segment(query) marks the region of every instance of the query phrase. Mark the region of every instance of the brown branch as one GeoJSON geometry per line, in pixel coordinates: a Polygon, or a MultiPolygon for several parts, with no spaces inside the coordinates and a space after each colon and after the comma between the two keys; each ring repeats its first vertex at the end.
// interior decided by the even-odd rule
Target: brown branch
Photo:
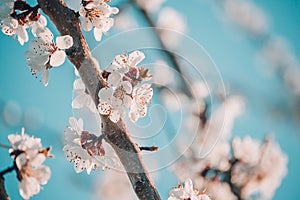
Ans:
{"type": "Polygon", "coordinates": [[[4,178],[2,175],[0,178],[0,199],[3,200],[9,200],[10,199],[7,193],[6,192],[4,182],[4,178]]]}
{"type": "MultiPolygon", "coordinates": [[[[100,75],[87,44],[82,34],[79,21],[78,16],[73,10],[69,9],[63,0],[38,0],[39,5],[45,14],[49,16],[52,21],[56,26],[61,35],[69,35],[73,37],[74,46],[66,51],[66,52],[70,61],[75,65],[89,93],[97,106],[99,102],[98,92],[105,84],[100,75]]],[[[103,133],[107,141],[114,149],[121,161],[127,173],[133,187],[140,200],[159,200],[160,197],[142,161],[139,148],[131,139],[122,120],[117,123],[114,123],[109,120],[107,116],[101,116],[103,133]]]]}

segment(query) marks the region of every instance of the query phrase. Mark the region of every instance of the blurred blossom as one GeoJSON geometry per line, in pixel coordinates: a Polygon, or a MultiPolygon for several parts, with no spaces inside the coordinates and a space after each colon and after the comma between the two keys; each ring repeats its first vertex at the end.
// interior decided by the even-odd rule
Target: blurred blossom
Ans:
{"type": "Polygon", "coordinates": [[[162,99],[162,100],[169,111],[174,112],[179,111],[183,109],[184,105],[186,105],[188,101],[188,97],[183,93],[180,92],[170,91],[166,89],[163,89],[161,94],[160,95],[162,99]]]}
{"type": "Polygon", "coordinates": [[[104,176],[99,179],[99,180],[95,185],[94,193],[95,198],[93,199],[98,199],[117,200],[136,200],[138,199],[135,194],[133,190],[130,182],[125,172],[120,172],[112,170],[110,170],[105,172],[104,176]]]}
{"type": "Polygon", "coordinates": [[[157,11],[165,1],[168,1],[166,0],[150,0],[152,1],[146,0],[136,0],[137,5],[140,6],[140,7],[148,12],[149,12],[153,13],[157,11]]]}
{"type": "Polygon", "coordinates": [[[208,88],[208,87],[205,82],[201,81],[197,81],[193,83],[192,82],[192,87],[191,89],[194,97],[198,100],[202,100],[207,97],[210,93],[209,89],[208,88]]]}
{"type": "Polygon", "coordinates": [[[131,16],[127,13],[125,12],[120,12],[120,14],[118,14],[115,18],[115,28],[119,30],[124,31],[135,28],[138,28],[138,24],[136,20],[131,16]]]}
{"type": "Polygon", "coordinates": [[[19,104],[16,102],[12,100],[7,102],[3,109],[3,116],[4,120],[7,124],[7,125],[11,126],[15,126],[19,124],[22,117],[22,110],[19,104]]]}
{"type": "Polygon", "coordinates": [[[180,37],[179,33],[185,33],[187,28],[186,23],[186,21],[183,15],[178,12],[174,9],[170,7],[166,7],[161,10],[159,14],[157,23],[157,27],[160,28],[159,33],[162,40],[164,44],[165,44],[167,48],[175,48],[180,42],[180,37]]]}
{"type": "Polygon", "coordinates": [[[224,9],[225,13],[229,16],[230,19],[242,28],[254,35],[258,36],[267,33],[269,24],[268,25],[268,20],[264,12],[257,6],[252,2],[247,0],[224,0],[224,9]]]}
{"type": "Polygon", "coordinates": [[[44,117],[42,112],[38,108],[32,107],[30,107],[26,109],[24,113],[24,122],[23,122],[25,127],[30,130],[36,130],[42,125],[44,121],[44,117]]]}
{"type": "Polygon", "coordinates": [[[160,60],[156,62],[155,65],[153,72],[153,83],[156,84],[163,86],[165,86],[167,85],[175,82],[174,74],[173,69],[168,66],[167,63],[161,60],[160,60]]]}

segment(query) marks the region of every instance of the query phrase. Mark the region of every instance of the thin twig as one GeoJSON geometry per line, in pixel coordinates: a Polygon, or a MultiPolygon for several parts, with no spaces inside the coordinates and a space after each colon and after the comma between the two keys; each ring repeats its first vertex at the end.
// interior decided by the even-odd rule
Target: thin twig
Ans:
{"type": "Polygon", "coordinates": [[[12,147],[10,146],[3,144],[0,143],[0,148],[10,149],[12,147]]]}

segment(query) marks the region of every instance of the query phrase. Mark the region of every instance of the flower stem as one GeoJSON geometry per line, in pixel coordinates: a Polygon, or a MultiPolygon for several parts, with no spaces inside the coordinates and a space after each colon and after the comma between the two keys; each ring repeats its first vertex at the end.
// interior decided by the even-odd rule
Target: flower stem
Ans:
{"type": "Polygon", "coordinates": [[[0,143],[0,148],[10,149],[11,147],[12,146],[5,145],[0,143]]]}

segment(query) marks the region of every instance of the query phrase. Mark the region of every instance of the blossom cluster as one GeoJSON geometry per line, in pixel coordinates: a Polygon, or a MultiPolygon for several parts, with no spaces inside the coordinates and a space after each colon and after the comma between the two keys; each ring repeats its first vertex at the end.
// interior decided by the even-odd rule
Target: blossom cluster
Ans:
{"type": "Polygon", "coordinates": [[[83,121],[81,118],[77,120],[76,118],[72,117],[69,120],[69,124],[70,124],[68,128],[65,132],[65,145],[63,149],[66,159],[70,162],[74,162],[74,170],[79,173],[85,170],[87,171],[87,174],[90,174],[92,170],[97,170],[101,165],[103,169],[118,165],[118,161],[113,153],[112,153],[110,148],[104,144],[103,137],[102,135],[94,134],[88,131],[83,129],[83,121]]]}
{"type": "Polygon", "coordinates": [[[111,65],[104,70],[102,74],[103,78],[107,81],[108,86],[101,89],[98,94],[100,103],[99,102],[98,109],[99,113],[103,115],[108,115],[110,120],[113,122],[118,122],[121,117],[122,119],[125,115],[125,108],[130,108],[129,117],[132,122],[136,122],[139,118],[144,117],[147,113],[147,107],[150,102],[153,95],[153,89],[151,88],[151,84],[146,83],[142,85],[142,82],[150,79],[151,77],[146,69],[136,66],[146,57],[143,53],[139,51],[135,51],[126,56],[122,54],[115,57],[111,65]]]}
{"type": "Polygon", "coordinates": [[[29,136],[25,133],[23,128],[21,135],[17,134],[12,134],[7,137],[12,147],[9,150],[10,154],[15,161],[17,176],[20,182],[19,187],[20,194],[24,199],[28,199],[34,195],[38,194],[42,188],[41,185],[46,185],[51,175],[50,167],[43,165],[43,163],[47,157],[51,157],[53,156],[48,154],[51,148],[42,149],[41,139],[29,136]]]}
{"type": "Polygon", "coordinates": [[[82,0],[82,5],[79,11],[79,13],[82,18],[82,26],[85,31],[90,31],[93,29],[95,40],[100,41],[103,33],[107,33],[110,30],[114,23],[114,19],[110,18],[111,15],[115,15],[119,12],[118,8],[114,7],[110,7],[106,2],[108,2],[105,0],[82,0]]]}
{"type": "MultiPolygon", "coordinates": [[[[242,139],[235,137],[230,142],[230,137],[235,119],[240,114],[244,104],[240,97],[236,96],[230,97],[211,114],[211,119],[208,120],[203,127],[197,130],[197,134],[195,140],[185,153],[183,157],[174,165],[173,170],[180,180],[184,180],[190,178],[194,181],[196,186],[200,188],[206,189],[209,194],[216,199],[223,199],[225,195],[229,199],[253,199],[253,197],[259,197],[259,199],[271,199],[275,191],[279,186],[287,171],[287,157],[282,151],[278,144],[267,138],[263,143],[248,136],[242,139]]],[[[197,124],[194,119],[193,124],[197,124]]]]}
{"type": "Polygon", "coordinates": [[[47,27],[47,20],[44,16],[39,13],[39,6],[32,7],[24,1],[20,0],[15,1],[13,0],[0,1],[0,3],[3,2],[0,6],[0,17],[2,20],[0,24],[1,29],[3,33],[9,36],[17,37],[18,42],[22,45],[29,40],[27,29],[31,29],[32,34],[36,38],[29,44],[29,51],[26,52],[25,55],[27,59],[27,63],[33,75],[41,74],[42,78],[41,82],[46,86],[48,85],[49,74],[48,71],[50,69],[61,65],[65,62],[66,55],[63,49],[69,49],[73,44],[73,40],[71,36],[67,35],[56,38],[56,44],[53,42],[54,38],[52,33],[47,27]]]}

